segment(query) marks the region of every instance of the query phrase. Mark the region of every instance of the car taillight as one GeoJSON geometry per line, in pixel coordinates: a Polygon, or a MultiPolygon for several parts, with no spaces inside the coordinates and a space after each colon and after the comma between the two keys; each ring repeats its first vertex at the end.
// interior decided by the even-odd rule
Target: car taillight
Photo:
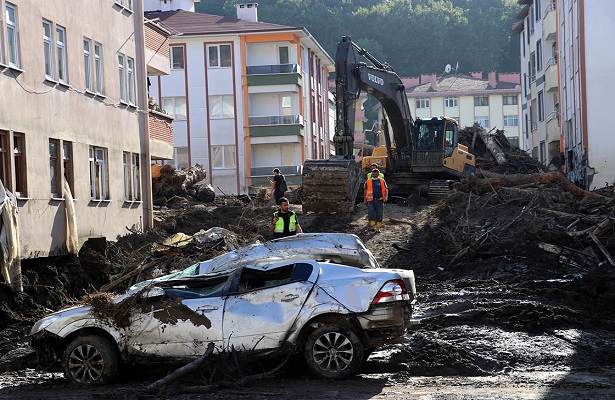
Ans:
{"type": "Polygon", "coordinates": [[[372,304],[403,300],[408,298],[408,294],[407,289],[403,280],[393,280],[386,282],[377,294],[372,302],[372,304]]]}

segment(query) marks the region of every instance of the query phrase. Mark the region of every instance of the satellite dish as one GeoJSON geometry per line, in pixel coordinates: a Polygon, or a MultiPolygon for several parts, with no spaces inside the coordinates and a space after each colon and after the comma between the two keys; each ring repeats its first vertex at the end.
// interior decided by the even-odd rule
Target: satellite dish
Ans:
{"type": "Polygon", "coordinates": [[[447,64],[445,67],[445,73],[449,73],[450,72],[452,68],[450,64],[447,64]]]}

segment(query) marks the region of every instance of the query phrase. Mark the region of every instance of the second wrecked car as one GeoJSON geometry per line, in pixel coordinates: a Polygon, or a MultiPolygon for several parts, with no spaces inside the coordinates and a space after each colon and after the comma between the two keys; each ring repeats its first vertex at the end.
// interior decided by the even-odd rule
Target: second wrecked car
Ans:
{"type": "MultiPolygon", "coordinates": [[[[201,356],[209,343],[214,343],[216,353],[232,349],[268,354],[302,354],[309,369],[318,376],[340,380],[355,374],[369,353],[384,344],[398,341],[403,338],[408,328],[416,291],[413,271],[379,268],[371,253],[356,236],[343,234],[338,239],[353,244],[354,248],[332,246],[327,257],[323,246],[317,250],[294,251],[292,256],[279,258],[270,252],[268,258],[263,253],[238,250],[233,256],[226,255],[227,266],[213,258],[207,271],[165,278],[134,289],[114,300],[117,305],[130,299],[129,313],[124,321],[102,315],[90,304],[63,310],[39,320],[31,330],[31,344],[36,349],[43,364],[61,366],[68,380],[81,384],[105,383],[114,379],[123,363],[186,362],[201,356]]],[[[285,243],[292,248],[295,241],[306,245],[309,236],[321,242],[330,234],[309,234],[268,242],[269,248],[285,243]]]]}

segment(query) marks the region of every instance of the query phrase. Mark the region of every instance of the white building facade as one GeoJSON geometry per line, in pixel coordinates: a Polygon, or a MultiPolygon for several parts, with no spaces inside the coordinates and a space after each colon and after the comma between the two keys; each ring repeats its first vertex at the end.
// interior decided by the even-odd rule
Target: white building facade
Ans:
{"type": "Polygon", "coordinates": [[[209,171],[208,179],[218,195],[238,195],[252,192],[258,188],[269,186],[267,178],[277,166],[286,177],[290,187],[299,185],[303,162],[309,158],[328,158],[330,153],[330,110],[326,78],[333,65],[333,61],[305,29],[257,22],[257,3],[237,5],[238,19],[202,14],[181,10],[164,12],[150,9],[145,18],[159,19],[162,25],[177,35],[170,38],[171,52],[171,74],[151,81],[150,94],[156,98],[163,111],[174,116],[175,168],[181,168],[196,164],[203,165],[209,171]]]}

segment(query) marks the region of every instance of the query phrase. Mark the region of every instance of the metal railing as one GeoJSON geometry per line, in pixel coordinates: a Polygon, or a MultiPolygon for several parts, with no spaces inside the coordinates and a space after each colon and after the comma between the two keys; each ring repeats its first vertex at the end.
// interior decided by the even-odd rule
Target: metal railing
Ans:
{"type": "Polygon", "coordinates": [[[274,74],[295,73],[299,73],[299,68],[298,64],[279,64],[277,65],[267,65],[247,66],[246,69],[247,75],[259,75],[274,74]]]}
{"type": "Polygon", "coordinates": [[[257,116],[249,117],[249,126],[260,126],[283,125],[297,125],[302,123],[301,115],[277,115],[273,116],[257,116]]]}
{"type": "Polygon", "coordinates": [[[545,8],[543,12],[543,19],[545,18],[547,14],[551,11],[554,11],[556,8],[555,0],[551,0],[550,2],[545,8]]]}
{"type": "Polygon", "coordinates": [[[557,63],[557,59],[556,57],[552,57],[546,62],[545,69],[552,65],[556,65],[557,63]]]}

